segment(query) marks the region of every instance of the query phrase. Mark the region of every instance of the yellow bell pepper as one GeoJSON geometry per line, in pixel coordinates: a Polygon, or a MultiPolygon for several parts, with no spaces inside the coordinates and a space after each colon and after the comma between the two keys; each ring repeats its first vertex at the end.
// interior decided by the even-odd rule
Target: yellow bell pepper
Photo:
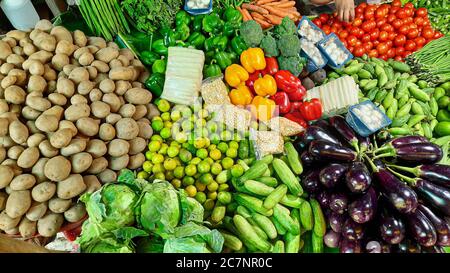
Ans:
{"type": "Polygon", "coordinates": [[[276,105],[274,101],[270,99],[262,97],[263,96],[255,96],[252,101],[251,106],[251,111],[254,117],[261,121],[268,121],[271,119],[274,112],[276,108],[276,105]]]}
{"type": "Polygon", "coordinates": [[[276,81],[271,75],[267,74],[263,77],[258,79],[254,82],[254,89],[256,94],[264,97],[268,95],[271,96],[276,94],[277,90],[277,86],[276,81]]]}
{"type": "Polygon", "coordinates": [[[263,50],[260,48],[249,48],[242,53],[240,57],[240,61],[243,67],[250,73],[254,73],[255,71],[262,70],[266,68],[266,61],[265,59],[263,50]]]}
{"type": "Polygon", "coordinates": [[[229,96],[233,105],[240,105],[244,106],[249,104],[252,102],[253,96],[250,90],[247,86],[243,85],[241,85],[234,89],[230,92],[229,96]]]}
{"type": "Polygon", "coordinates": [[[236,88],[242,83],[248,80],[249,76],[249,73],[241,66],[236,64],[232,64],[232,65],[227,67],[225,71],[225,79],[228,84],[233,87],[236,88]]]}

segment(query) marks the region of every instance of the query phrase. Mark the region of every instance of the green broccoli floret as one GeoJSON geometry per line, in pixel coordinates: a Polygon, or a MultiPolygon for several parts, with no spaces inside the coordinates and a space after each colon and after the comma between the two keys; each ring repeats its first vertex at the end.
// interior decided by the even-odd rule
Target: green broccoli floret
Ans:
{"type": "Polygon", "coordinates": [[[243,22],[241,25],[240,30],[240,34],[243,40],[244,40],[248,47],[258,47],[260,44],[264,36],[263,31],[261,27],[257,22],[253,20],[248,20],[250,21],[243,22]]]}
{"type": "Polygon", "coordinates": [[[293,21],[288,17],[284,17],[281,24],[275,27],[274,32],[274,34],[278,37],[280,37],[284,35],[292,35],[297,34],[297,27],[293,21]]]}
{"type": "Polygon", "coordinates": [[[277,42],[275,38],[269,33],[262,39],[260,46],[264,51],[266,57],[276,57],[279,55],[279,51],[277,46],[277,42]]]}
{"type": "Polygon", "coordinates": [[[300,40],[297,35],[284,35],[279,38],[279,39],[277,44],[280,51],[280,54],[285,57],[292,57],[298,55],[301,49],[301,44],[300,40]]]}
{"type": "Polygon", "coordinates": [[[306,59],[301,57],[297,54],[296,56],[288,57],[278,57],[278,62],[280,70],[289,70],[294,76],[298,77],[302,71],[304,66],[306,63],[306,59]]]}

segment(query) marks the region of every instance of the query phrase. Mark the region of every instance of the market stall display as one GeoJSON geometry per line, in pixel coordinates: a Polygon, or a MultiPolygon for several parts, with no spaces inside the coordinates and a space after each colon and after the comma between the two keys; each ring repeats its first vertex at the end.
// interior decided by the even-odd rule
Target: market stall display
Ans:
{"type": "Polygon", "coordinates": [[[80,1],[79,10],[88,29],[100,37],[87,37],[80,29],[73,32],[42,19],[31,31],[11,30],[0,42],[0,230],[10,236],[53,238],[59,231],[86,253],[338,253],[441,252],[449,246],[450,218],[450,131],[449,40],[443,27],[435,21],[432,29],[428,15],[436,16],[437,9],[421,0],[403,5],[398,0],[379,5],[362,4],[357,7],[355,21],[348,23],[340,22],[335,15],[322,14],[315,18],[302,17],[295,8],[295,1],[284,0],[156,1],[80,1]]]}

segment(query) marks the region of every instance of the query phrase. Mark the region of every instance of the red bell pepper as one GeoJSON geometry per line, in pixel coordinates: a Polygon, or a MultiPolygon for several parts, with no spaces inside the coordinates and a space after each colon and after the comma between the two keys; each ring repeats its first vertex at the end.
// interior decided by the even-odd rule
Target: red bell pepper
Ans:
{"type": "Polygon", "coordinates": [[[255,94],[254,85],[255,81],[259,79],[260,77],[260,71],[257,71],[249,75],[249,79],[246,82],[246,86],[249,87],[249,88],[253,94],[255,94]]]}
{"type": "Polygon", "coordinates": [[[280,90],[285,92],[289,94],[294,92],[301,88],[302,86],[301,80],[294,76],[290,71],[286,70],[280,70],[275,74],[275,78],[277,85],[277,86],[280,90]]]}
{"type": "Polygon", "coordinates": [[[305,120],[310,121],[316,120],[320,118],[322,115],[322,106],[319,100],[320,99],[315,98],[310,101],[305,101],[300,105],[299,109],[300,113],[305,120]]]}
{"type": "Polygon", "coordinates": [[[291,109],[291,103],[289,99],[288,94],[284,92],[277,92],[276,94],[271,97],[271,99],[275,101],[275,103],[279,108],[279,113],[284,114],[289,113],[289,112],[291,109]]]}
{"type": "Polygon", "coordinates": [[[298,101],[295,101],[291,102],[291,111],[289,112],[299,112],[299,108],[303,102],[298,101]]]}
{"type": "Polygon", "coordinates": [[[306,88],[304,86],[300,86],[298,89],[290,93],[288,93],[289,99],[292,101],[302,101],[304,97],[306,94],[306,88]]]}
{"type": "Polygon", "coordinates": [[[266,63],[266,68],[263,70],[261,72],[263,76],[267,74],[269,74],[273,76],[279,71],[279,68],[277,60],[275,57],[265,57],[266,63]]]}
{"type": "Polygon", "coordinates": [[[291,113],[285,114],[284,117],[299,124],[300,125],[304,128],[306,128],[308,127],[308,123],[302,118],[299,112],[293,112],[291,113]]]}

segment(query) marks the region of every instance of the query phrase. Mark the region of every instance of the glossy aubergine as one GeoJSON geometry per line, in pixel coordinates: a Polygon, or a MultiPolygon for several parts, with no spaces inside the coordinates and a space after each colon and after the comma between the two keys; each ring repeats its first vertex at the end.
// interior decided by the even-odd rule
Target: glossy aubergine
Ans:
{"type": "Polygon", "coordinates": [[[425,180],[438,184],[445,187],[450,187],[450,166],[446,165],[438,164],[434,164],[430,165],[422,165],[412,168],[413,167],[408,167],[392,165],[389,167],[399,170],[410,173],[425,180]]]}
{"type": "Polygon", "coordinates": [[[422,143],[430,143],[428,139],[422,136],[404,136],[406,137],[402,137],[396,138],[390,141],[389,143],[392,147],[397,148],[404,145],[422,143]]]}
{"type": "Polygon", "coordinates": [[[330,194],[324,190],[317,195],[317,200],[322,208],[322,209],[329,208],[330,200],[330,194]]]}
{"type": "Polygon", "coordinates": [[[405,225],[402,219],[398,217],[393,214],[384,214],[381,219],[379,225],[379,229],[380,235],[384,241],[390,244],[398,244],[404,239],[405,235],[405,225]]]}
{"type": "Polygon", "coordinates": [[[450,246],[450,224],[446,221],[437,216],[431,209],[427,207],[422,204],[419,204],[418,209],[419,210],[428,218],[433,225],[437,233],[438,238],[437,241],[437,245],[442,246],[450,246]]]}
{"type": "Polygon", "coordinates": [[[348,205],[348,200],[347,196],[343,193],[332,193],[330,197],[330,199],[329,208],[334,212],[340,214],[344,214],[344,212],[346,212],[348,205]]]}
{"type": "Polygon", "coordinates": [[[346,239],[342,239],[341,238],[339,247],[340,253],[361,253],[361,243],[358,241],[350,240],[346,239]]]}
{"type": "Polygon", "coordinates": [[[364,237],[365,231],[365,229],[363,225],[355,222],[351,219],[349,217],[343,224],[341,233],[344,238],[348,240],[360,240],[364,237]]]}
{"type": "Polygon", "coordinates": [[[377,194],[373,188],[370,188],[366,193],[351,203],[348,207],[348,212],[351,218],[357,223],[362,224],[367,222],[373,219],[375,215],[377,208],[377,194]]]}
{"type": "Polygon", "coordinates": [[[408,229],[410,233],[417,242],[421,245],[427,247],[434,246],[437,241],[437,235],[436,231],[431,222],[420,210],[415,210],[415,211],[406,215],[408,225],[408,229]]]}
{"type": "Polygon", "coordinates": [[[310,167],[319,162],[319,161],[312,156],[307,150],[306,150],[302,152],[300,156],[301,161],[304,166],[308,166],[310,167]]]}
{"type": "Polygon", "coordinates": [[[412,144],[408,144],[399,146],[395,148],[391,148],[384,150],[382,154],[377,154],[374,158],[396,157],[395,158],[408,163],[423,164],[432,164],[437,162],[441,160],[443,155],[442,149],[438,145],[431,143],[416,143],[412,144]]]}
{"type": "Polygon", "coordinates": [[[341,145],[340,141],[334,136],[329,132],[327,130],[317,126],[312,125],[314,126],[309,126],[305,131],[302,137],[302,140],[305,145],[309,145],[312,141],[317,140],[322,140],[326,142],[331,143],[338,145],[341,145]]]}
{"type": "Polygon", "coordinates": [[[424,199],[427,203],[448,217],[450,216],[450,189],[437,185],[425,180],[421,179],[417,179],[414,186],[420,197],[424,199]]]}
{"type": "Polygon", "coordinates": [[[327,188],[330,189],[335,188],[338,183],[344,176],[348,169],[348,165],[341,164],[337,163],[332,163],[321,170],[319,174],[319,179],[322,185],[327,188]]]}
{"type": "Polygon", "coordinates": [[[339,246],[340,238],[341,237],[339,233],[332,231],[334,230],[329,230],[325,235],[323,239],[325,245],[331,248],[335,248],[339,246]]]}
{"type": "Polygon", "coordinates": [[[346,172],[345,180],[347,187],[351,192],[356,193],[362,193],[366,191],[370,186],[372,182],[372,178],[369,171],[364,163],[359,161],[356,161],[351,164],[347,173],[346,172]]]}
{"type": "Polygon", "coordinates": [[[315,140],[310,143],[309,149],[309,153],[316,158],[323,160],[336,161],[350,162],[355,161],[357,157],[357,153],[350,149],[337,144],[328,142],[321,140],[315,140]]]}
{"type": "Polygon", "coordinates": [[[414,241],[410,239],[406,239],[399,244],[398,244],[394,251],[397,253],[421,253],[421,249],[422,249],[421,245],[414,241]]]}
{"type": "Polygon", "coordinates": [[[301,183],[303,188],[309,193],[316,193],[320,191],[321,187],[319,177],[320,170],[311,170],[304,175],[302,176],[301,183]]]}
{"type": "Polygon", "coordinates": [[[345,215],[339,214],[334,212],[330,212],[332,213],[328,216],[328,221],[332,230],[338,233],[339,233],[342,231],[342,227],[348,217],[345,215]]]}
{"type": "Polygon", "coordinates": [[[350,146],[356,148],[354,149],[359,150],[359,142],[357,137],[354,131],[347,123],[345,119],[341,116],[334,116],[329,119],[330,125],[347,141],[350,146]]]}

